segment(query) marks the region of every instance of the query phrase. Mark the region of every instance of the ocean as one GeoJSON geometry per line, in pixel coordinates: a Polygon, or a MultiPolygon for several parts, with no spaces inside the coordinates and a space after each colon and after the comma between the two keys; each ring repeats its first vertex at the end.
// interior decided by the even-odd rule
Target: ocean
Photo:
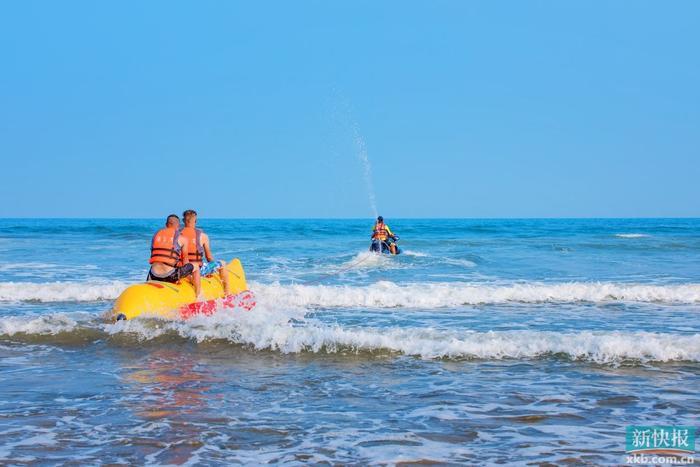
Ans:
{"type": "Polygon", "coordinates": [[[145,279],[150,238],[165,219],[0,219],[0,464],[216,465],[234,463],[392,464],[411,463],[495,464],[623,464],[627,425],[698,425],[700,374],[700,219],[386,219],[401,240],[402,256],[379,256],[367,252],[373,220],[223,220],[202,218],[198,224],[208,233],[217,259],[241,258],[258,305],[250,312],[235,310],[181,322],[146,319],[112,323],[101,318],[125,286],[145,279]]]}

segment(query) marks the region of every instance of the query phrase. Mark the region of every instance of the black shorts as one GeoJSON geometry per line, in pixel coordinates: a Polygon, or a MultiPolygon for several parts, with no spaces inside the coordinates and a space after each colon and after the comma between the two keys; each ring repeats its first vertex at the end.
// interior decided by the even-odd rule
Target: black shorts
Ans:
{"type": "Polygon", "coordinates": [[[152,270],[150,269],[146,280],[152,280],[166,282],[171,283],[175,283],[181,279],[187,277],[192,274],[194,270],[194,266],[191,262],[181,267],[176,267],[168,276],[162,277],[153,274],[152,270]]]}

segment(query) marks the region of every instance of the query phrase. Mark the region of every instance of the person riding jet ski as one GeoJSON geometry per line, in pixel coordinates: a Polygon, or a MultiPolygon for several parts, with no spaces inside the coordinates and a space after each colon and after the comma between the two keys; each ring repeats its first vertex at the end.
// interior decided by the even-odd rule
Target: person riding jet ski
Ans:
{"type": "Polygon", "coordinates": [[[394,255],[401,253],[396,243],[400,239],[391,230],[387,224],[385,224],[382,216],[378,216],[377,220],[373,228],[372,235],[372,242],[370,247],[370,251],[381,253],[389,252],[394,255]]]}

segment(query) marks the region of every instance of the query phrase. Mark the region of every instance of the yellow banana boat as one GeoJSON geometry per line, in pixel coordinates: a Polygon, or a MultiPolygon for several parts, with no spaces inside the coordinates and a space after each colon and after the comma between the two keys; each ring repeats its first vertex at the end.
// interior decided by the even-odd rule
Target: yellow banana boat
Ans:
{"type": "Polygon", "coordinates": [[[239,259],[234,259],[224,267],[228,277],[231,295],[224,296],[224,287],[218,272],[201,278],[201,285],[203,301],[197,301],[193,285],[187,278],[176,283],[153,281],[132,285],[123,291],[114,304],[111,314],[115,320],[132,319],[142,315],[172,319],[185,319],[200,314],[210,315],[219,308],[233,308],[237,307],[249,310],[255,306],[254,296],[248,290],[244,271],[239,259]]]}

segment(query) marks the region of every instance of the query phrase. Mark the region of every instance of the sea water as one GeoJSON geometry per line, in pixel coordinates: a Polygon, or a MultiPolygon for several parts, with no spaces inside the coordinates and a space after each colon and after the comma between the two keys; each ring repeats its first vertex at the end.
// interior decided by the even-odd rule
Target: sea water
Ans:
{"type": "Polygon", "coordinates": [[[401,239],[402,255],[394,257],[367,252],[373,220],[201,220],[199,224],[209,235],[217,259],[241,258],[259,305],[252,311],[225,311],[183,322],[140,319],[112,324],[100,319],[126,285],[146,278],[150,236],[163,225],[163,219],[0,220],[0,464],[48,463],[179,464],[257,463],[262,462],[358,463],[443,462],[473,464],[549,462],[603,464],[624,462],[625,428],[629,425],[698,425],[700,374],[700,219],[597,220],[386,220],[401,239]]]}

